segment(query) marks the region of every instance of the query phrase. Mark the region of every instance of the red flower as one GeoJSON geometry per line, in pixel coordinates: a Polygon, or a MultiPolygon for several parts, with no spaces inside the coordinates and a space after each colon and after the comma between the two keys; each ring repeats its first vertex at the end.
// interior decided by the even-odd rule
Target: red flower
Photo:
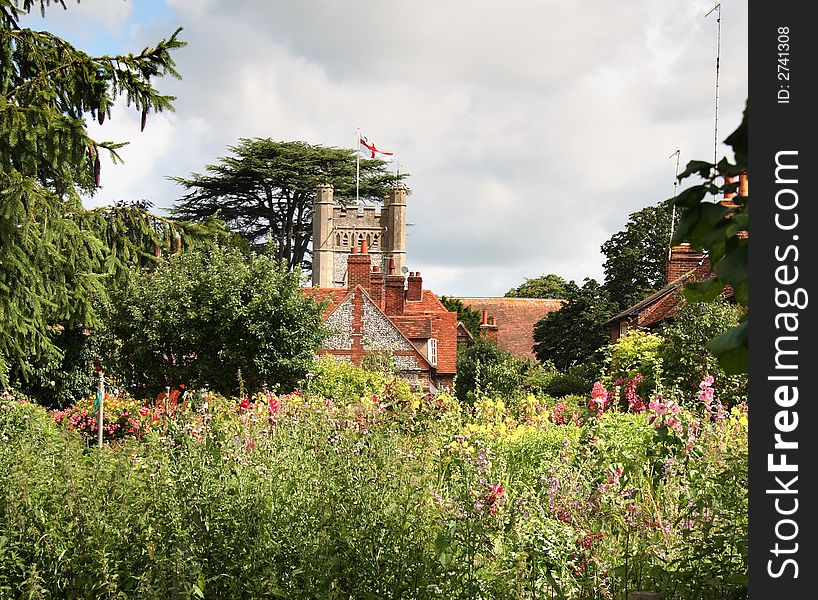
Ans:
{"type": "Polygon", "coordinates": [[[240,403],[240,407],[243,409],[247,409],[250,405],[250,402],[248,396],[244,396],[240,403]]]}

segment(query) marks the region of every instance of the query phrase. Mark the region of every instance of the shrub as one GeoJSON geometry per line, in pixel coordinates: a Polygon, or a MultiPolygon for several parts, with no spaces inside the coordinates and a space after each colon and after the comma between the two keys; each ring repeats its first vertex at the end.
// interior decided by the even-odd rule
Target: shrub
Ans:
{"type": "Polygon", "coordinates": [[[709,340],[733,327],[737,326],[743,313],[742,308],[722,300],[710,302],[689,302],[680,307],[673,321],[665,325],[661,333],[666,342],[661,354],[663,360],[665,380],[668,386],[677,387],[686,398],[708,374],[715,378],[718,392],[725,403],[732,405],[745,400],[747,396],[747,374],[727,376],[719,365],[717,358],[707,350],[706,344],[709,340]]]}
{"type": "Polygon", "coordinates": [[[115,299],[112,318],[112,329],[120,341],[114,373],[121,373],[127,388],[138,394],[152,397],[169,385],[186,384],[193,387],[208,387],[224,393],[234,392],[239,388],[238,373],[249,389],[278,386],[285,390],[296,388],[311,366],[315,352],[325,335],[320,306],[301,292],[298,272],[289,273],[284,265],[265,255],[252,254],[246,257],[233,249],[214,249],[207,252],[194,252],[168,257],[153,273],[136,273],[127,288],[115,299]]]}
{"type": "Polygon", "coordinates": [[[634,393],[641,398],[648,398],[658,389],[661,383],[663,362],[661,357],[664,341],[660,336],[642,330],[632,330],[626,335],[621,337],[609,347],[609,373],[605,380],[608,387],[623,386],[623,396],[619,401],[624,401],[626,393],[634,393]]]}
{"type": "Polygon", "coordinates": [[[455,380],[455,394],[459,401],[473,403],[475,398],[481,396],[505,396],[514,394],[518,389],[522,381],[522,370],[521,363],[511,354],[501,349],[495,342],[480,337],[474,343],[457,356],[457,374],[455,380]]]}

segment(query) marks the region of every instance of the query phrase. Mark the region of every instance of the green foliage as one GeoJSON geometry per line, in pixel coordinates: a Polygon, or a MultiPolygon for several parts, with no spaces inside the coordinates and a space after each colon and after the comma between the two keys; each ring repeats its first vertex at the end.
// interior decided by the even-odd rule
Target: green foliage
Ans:
{"type": "Polygon", "coordinates": [[[667,201],[656,205],[649,206],[631,214],[624,230],[615,234],[601,246],[601,250],[606,258],[604,265],[605,277],[605,287],[610,297],[620,310],[629,307],[663,286],[665,282],[666,251],[671,231],[671,208],[667,201]]]}
{"type": "Polygon", "coordinates": [[[636,388],[637,394],[641,397],[647,397],[656,391],[662,382],[663,368],[662,352],[665,346],[665,339],[655,334],[638,330],[631,330],[609,347],[609,380],[623,382],[633,380],[638,376],[639,382],[636,388]]]}
{"type": "MultiPolygon", "coordinates": [[[[748,197],[737,195],[732,200],[738,207],[732,208],[709,201],[708,195],[718,196],[737,190],[737,183],[718,184],[717,179],[723,176],[737,176],[748,171],[747,147],[748,133],[748,108],[745,108],[741,124],[724,142],[733,148],[735,163],[731,163],[726,157],[715,164],[702,161],[691,161],[684,172],[679,175],[680,180],[697,173],[705,182],[683,190],[672,202],[683,211],[673,238],[673,244],[688,241],[695,250],[706,251],[715,276],[709,280],[686,286],[686,294],[690,300],[704,300],[716,298],[727,285],[731,286],[735,300],[742,306],[747,307],[749,282],[747,262],[748,240],[739,233],[748,229],[748,197]]],[[[721,366],[727,374],[746,373],[747,365],[748,313],[745,312],[742,323],[715,337],[709,342],[708,347],[718,358],[721,366]]]]}
{"type": "Polygon", "coordinates": [[[709,375],[713,376],[715,381],[714,386],[720,399],[730,405],[747,399],[747,374],[728,375],[722,370],[716,358],[706,347],[709,340],[739,324],[744,313],[742,308],[734,304],[721,300],[707,302],[689,302],[678,309],[674,320],[664,325],[661,333],[666,342],[662,352],[664,371],[664,378],[666,385],[676,387],[685,392],[692,392],[698,389],[699,382],[709,375]]]}
{"type": "Polygon", "coordinates": [[[160,263],[153,272],[135,273],[125,290],[115,297],[111,313],[113,334],[120,340],[113,372],[121,375],[127,387],[138,394],[156,394],[168,385],[209,386],[221,392],[234,392],[238,371],[249,389],[255,390],[265,386],[280,386],[284,389],[294,389],[307,373],[325,333],[321,317],[321,307],[302,293],[297,273],[289,273],[285,265],[270,257],[252,254],[245,258],[236,249],[215,249],[173,256],[160,263]]]}
{"type": "Polygon", "coordinates": [[[545,394],[557,398],[573,395],[587,395],[591,389],[596,376],[596,372],[584,365],[576,364],[571,366],[564,372],[558,372],[547,382],[542,389],[545,394]]]}
{"type": "Polygon", "coordinates": [[[568,302],[558,311],[552,312],[545,318],[537,323],[534,328],[534,351],[538,359],[542,361],[550,360],[559,370],[566,371],[572,364],[579,363],[595,365],[601,361],[599,350],[608,344],[610,337],[610,332],[605,322],[615,314],[616,306],[609,298],[605,289],[592,279],[586,279],[582,288],[571,282],[568,286],[568,302]]]}
{"type": "Polygon", "coordinates": [[[456,312],[458,321],[462,322],[468,331],[477,339],[480,335],[479,327],[481,322],[481,315],[479,311],[469,306],[464,305],[462,301],[458,298],[443,295],[439,298],[441,302],[449,311],[456,312]]]}
{"type": "MultiPolygon", "coordinates": [[[[234,155],[220,158],[220,163],[206,166],[207,175],[195,173],[189,178],[176,177],[171,178],[189,192],[172,208],[172,214],[178,218],[194,221],[206,220],[217,216],[238,232],[257,250],[271,243],[275,249],[275,257],[286,261],[290,268],[310,266],[309,255],[312,237],[312,212],[315,190],[318,185],[328,183],[335,187],[335,200],[345,203],[355,202],[356,158],[354,150],[309,144],[305,142],[282,142],[258,138],[250,139],[242,138],[237,145],[227,148],[234,155]]],[[[377,160],[360,160],[360,198],[381,202],[391,185],[395,183],[396,175],[388,173],[384,162],[377,160]]]]}
{"type": "MultiPolygon", "coordinates": [[[[335,360],[333,356],[328,355],[322,357],[314,363],[310,370],[310,377],[308,391],[312,394],[328,399],[339,400],[368,398],[381,393],[386,385],[394,377],[388,377],[381,368],[359,368],[348,362],[335,360]]],[[[369,367],[376,366],[370,363],[369,367]]]]}
{"type": "Polygon", "coordinates": [[[121,405],[147,423],[138,436],[110,441],[100,449],[88,447],[85,437],[70,430],[70,410],[53,414],[5,394],[0,399],[0,597],[257,598],[389,598],[446,599],[559,597],[574,600],[630,589],[655,590],[668,600],[690,600],[715,597],[747,598],[747,414],[737,407],[721,420],[700,419],[695,429],[686,427],[698,416],[683,410],[676,415],[685,426],[671,429],[667,415],[657,428],[647,414],[605,413],[554,423],[559,404],[576,411],[580,399],[568,398],[544,410],[532,396],[531,413],[483,397],[468,411],[447,395],[386,407],[368,397],[325,401],[314,393],[278,395],[263,393],[243,401],[190,391],[171,407],[121,405]]]}
{"type": "Polygon", "coordinates": [[[42,371],[63,360],[63,352],[52,333],[55,327],[65,330],[94,326],[98,320],[94,300],[105,296],[105,277],[115,273],[117,262],[130,260],[118,252],[128,236],[102,237],[91,223],[94,219],[81,205],[80,192],[93,193],[99,184],[99,152],[106,149],[115,161],[120,143],[93,140],[88,136],[85,119],[88,114],[102,122],[110,115],[117,97],[125,96],[128,104],[144,114],[172,109],[173,97],[159,94],[151,81],[166,75],[177,77],[171,52],[185,44],[177,38],[178,32],[136,55],[92,57],[50,33],[20,27],[20,18],[38,5],[44,11],[50,2],[0,0],[0,189],[3,198],[0,213],[0,385],[23,382],[32,377],[42,379],[42,371]]]}
{"type": "Polygon", "coordinates": [[[501,396],[513,394],[519,387],[522,381],[522,365],[513,355],[499,348],[495,342],[482,338],[478,338],[475,343],[463,350],[457,357],[457,374],[455,380],[455,394],[459,401],[463,402],[472,403],[476,397],[485,396],[501,396]]]}
{"type": "Polygon", "coordinates": [[[518,286],[507,291],[504,297],[563,299],[567,298],[569,293],[568,288],[569,283],[561,277],[555,274],[548,274],[529,279],[526,277],[526,281],[518,286]]]}

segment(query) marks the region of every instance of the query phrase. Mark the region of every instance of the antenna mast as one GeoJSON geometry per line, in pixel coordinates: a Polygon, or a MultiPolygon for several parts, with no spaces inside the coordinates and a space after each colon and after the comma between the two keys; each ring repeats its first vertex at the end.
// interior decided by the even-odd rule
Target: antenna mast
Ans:
{"type": "MultiPolygon", "coordinates": [[[[718,114],[720,61],[721,29],[721,3],[717,0],[715,6],[705,16],[706,19],[712,12],[717,12],[717,49],[715,79],[715,100],[714,123],[714,172],[716,167],[715,166],[718,161],[718,114]]],[[[718,174],[714,173],[714,176],[718,174]]]]}

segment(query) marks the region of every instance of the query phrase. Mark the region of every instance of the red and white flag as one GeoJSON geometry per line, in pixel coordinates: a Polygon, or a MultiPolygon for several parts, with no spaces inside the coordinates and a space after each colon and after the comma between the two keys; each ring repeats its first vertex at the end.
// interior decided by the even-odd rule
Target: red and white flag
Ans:
{"type": "Polygon", "coordinates": [[[374,159],[378,159],[389,163],[393,158],[393,152],[383,150],[376,147],[374,143],[369,141],[364,135],[359,133],[359,151],[363,152],[368,155],[369,158],[374,159]]]}

